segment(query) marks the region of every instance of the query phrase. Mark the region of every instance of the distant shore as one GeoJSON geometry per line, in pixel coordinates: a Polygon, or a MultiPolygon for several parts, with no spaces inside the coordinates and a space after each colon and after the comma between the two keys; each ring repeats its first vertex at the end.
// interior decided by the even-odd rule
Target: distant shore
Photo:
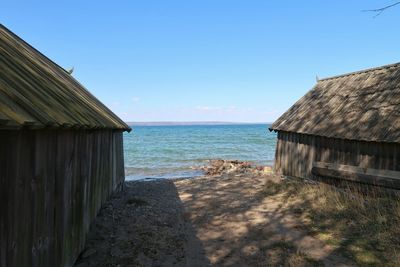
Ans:
{"type": "Polygon", "coordinates": [[[125,123],[131,126],[192,126],[223,125],[256,125],[263,124],[268,125],[272,123],[268,122],[230,122],[208,121],[198,121],[188,122],[168,121],[156,121],[152,122],[127,122],[125,123]]]}

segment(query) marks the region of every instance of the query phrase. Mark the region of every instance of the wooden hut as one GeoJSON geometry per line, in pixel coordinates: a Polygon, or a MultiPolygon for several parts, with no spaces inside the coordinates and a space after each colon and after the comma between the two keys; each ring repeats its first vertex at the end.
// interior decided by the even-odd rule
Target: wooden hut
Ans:
{"type": "Polygon", "coordinates": [[[131,129],[81,85],[66,71],[29,45],[2,25],[0,25],[0,267],[25,266],[71,266],[84,247],[85,238],[91,223],[102,205],[111,194],[122,186],[124,179],[123,144],[122,133],[131,129]]]}
{"type": "Polygon", "coordinates": [[[343,179],[395,188],[400,188],[400,63],[374,68],[319,80],[316,85],[277,120],[273,124],[270,129],[278,132],[278,139],[275,160],[275,171],[282,175],[306,178],[317,177],[330,177],[343,179]]]}

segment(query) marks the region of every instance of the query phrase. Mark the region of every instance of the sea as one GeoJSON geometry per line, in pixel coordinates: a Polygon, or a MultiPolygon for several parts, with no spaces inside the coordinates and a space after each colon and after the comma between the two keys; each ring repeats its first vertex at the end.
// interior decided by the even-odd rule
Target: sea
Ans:
{"type": "Polygon", "coordinates": [[[268,131],[269,124],[239,124],[237,125],[179,125],[157,126],[132,126],[133,130],[129,133],[124,133],[124,154],[126,181],[196,177],[203,174],[199,167],[206,165],[213,159],[227,159],[248,161],[261,165],[273,165],[276,141],[276,133],[268,131]]]}

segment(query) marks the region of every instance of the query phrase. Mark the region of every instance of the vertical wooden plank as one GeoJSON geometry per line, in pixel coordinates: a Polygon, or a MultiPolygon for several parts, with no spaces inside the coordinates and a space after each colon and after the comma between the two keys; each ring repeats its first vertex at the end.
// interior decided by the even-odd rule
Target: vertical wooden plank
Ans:
{"type": "Polygon", "coordinates": [[[19,131],[0,131],[0,147],[2,151],[0,158],[0,219],[0,266],[71,266],[81,250],[84,246],[85,239],[90,223],[94,218],[102,204],[124,179],[122,132],[107,130],[89,132],[78,130],[63,131],[55,130],[42,130],[34,131],[23,130],[19,131]]]}
{"type": "Polygon", "coordinates": [[[397,171],[400,170],[399,165],[400,158],[398,157],[399,155],[398,156],[399,150],[399,145],[397,144],[393,144],[393,170],[397,171]]]}
{"type": "Polygon", "coordinates": [[[275,156],[274,169],[275,173],[280,174],[281,155],[281,141],[282,143],[280,136],[281,135],[280,132],[278,132],[277,137],[277,139],[275,151],[275,156]]]}
{"type": "Polygon", "coordinates": [[[8,200],[7,195],[7,189],[9,188],[9,184],[6,173],[7,163],[6,151],[7,151],[6,147],[7,143],[8,143],[6,139],[7,137],[4,133],[4,131],[0,131],[0,151],[4,152],[0,154],[0,266],[6,266],[7,262],[7,235],[8,227],[7,223],[8,205],[6,204],[8,200]]]}

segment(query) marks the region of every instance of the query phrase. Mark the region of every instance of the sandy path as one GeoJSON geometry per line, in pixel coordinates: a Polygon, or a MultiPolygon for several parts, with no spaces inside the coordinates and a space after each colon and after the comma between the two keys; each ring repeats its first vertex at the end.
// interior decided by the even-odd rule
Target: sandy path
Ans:
{"type": "Polygon", "coordinates": [[[266,179],[278,179],[274,177],[265,177],[244,175],[240,176],[227,175],[215,178],[201,178],[194,180],[183,180],[175,183],[187,214],[197,232],[197,236],[200,240],[212,265],[219,266],[263,266],[270,265],[274,266],[283,265],[301,266],[306,265],[349,266],[349,261],[343,258],[330,247],[314,237],[307,235],[306,231],[302,230],[302,224],[295,213],[285,207],[285,200],[283,196],[265,197],[262,193],[266,179]]]}
{"type": "Polygon", "coordinates": [[[183,218],[184,210],[173,181],[163,180],[162,181],[127,183],[124,192],[115,196],[101,210],[89,233],[85,251],[81,255],[75,265],[80,267],[91,266],[118,266],[122,267],[131,266],[208,266],[209,262],[191,224],[183,218]]]}
{"type": "Polygon", "coordinates": [[[247,175],[237,176],[231,174],[218,177],[207,177],[174,181],[162,181],[126,183],[126,190],[109,201],[101,211],[89,233],[86,250],[82,254],[76,265],[81,267],[92,266],[227,266],[348,266],[349,262],[336,253],[333,249],[317,239],[306,234],[298,217],[285,207],[285,199],[279,195],[266,198],[262,192],[266,179],[277,179],[273,177],[252,176],[247,175]]]}

